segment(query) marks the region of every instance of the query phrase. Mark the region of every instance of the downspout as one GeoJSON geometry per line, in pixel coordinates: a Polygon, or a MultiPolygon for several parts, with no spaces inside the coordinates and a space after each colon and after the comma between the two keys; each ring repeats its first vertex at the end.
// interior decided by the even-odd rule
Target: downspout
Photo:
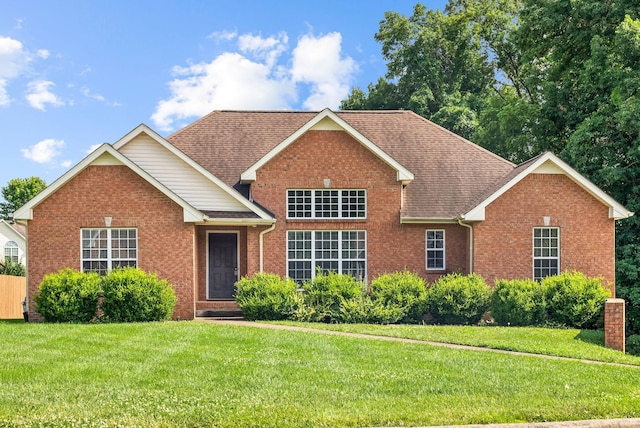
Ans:
{"type": "Polygon", "coordinates": [[[263,273],[264,265],[264,235],[274,230],[276,226],[275,221],[270,227],[260,232],[259,237],[259,272],[263,273]]]}
{"type": "Polygon", "coordinates": [[[459,225],[463,227],[468,228],[470,233],[469,238],[470,239],[469,246],[469,273],[473,273],[474,246],[474,239],[473,226],[468,224],[463,223],[463,217],[461,216],[456,219],[459,225]]]}

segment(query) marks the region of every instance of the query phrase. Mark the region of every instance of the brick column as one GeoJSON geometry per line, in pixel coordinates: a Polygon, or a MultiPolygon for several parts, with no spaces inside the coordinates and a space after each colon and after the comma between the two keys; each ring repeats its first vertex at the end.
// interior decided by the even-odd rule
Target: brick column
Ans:
{"type": "Polygon", "coordinates": [[[605,303],[604,325],[605,333],[605,347],[625,352],[625,302],[623,299],[615,298],[609,298],[605,303]]]}

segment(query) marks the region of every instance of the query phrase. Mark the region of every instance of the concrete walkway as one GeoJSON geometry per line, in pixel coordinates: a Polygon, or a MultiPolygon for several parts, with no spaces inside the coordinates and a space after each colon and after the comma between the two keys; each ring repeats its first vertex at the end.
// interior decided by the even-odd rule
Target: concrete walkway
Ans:
{"type": "MultiPolygon", "coordinates": [[[[368,339],[420,344],[457,349],[525,356],[556,360],[575,361],[591,364],[617,366],[640,369],[638,366],[617,363],[613,363],[536,354],[492,349],[472,346],[451,344],[393,337],[344,332],[285,325],[263,323],[234,319],[198,318],[199,321],[204,321],[222,325],[230,325],[259,328],[308,332],[368,339]]],[[[640,418],[624,419],[588,420],[578,421],[497,424],[454,425],[421,427],[422,428],[640,428],[640,418]]]]}

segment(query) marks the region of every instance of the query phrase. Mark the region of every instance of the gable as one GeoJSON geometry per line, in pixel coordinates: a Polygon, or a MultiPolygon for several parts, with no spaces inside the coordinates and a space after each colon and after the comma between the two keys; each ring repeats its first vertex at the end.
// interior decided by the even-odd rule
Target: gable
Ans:
{"type": "MultiPolygon", "coordinates": [[[[607,207],[609,211],[609,218],[616,220],[631,217],[634,213],[629,211],[624,207],[572,168],[550,152],[547,152],[519,166],[501,182],[496,185],[492,191],[475,206],[465,214],[463,216],[464,220],[469,221],[481,221],[485,219],[485,211],[487,206],[507,192],[522,180],[531,174],[541,174],[564,175],[588,194],[607,207]]],[[[541,192],[550,189],[540,189],[541,192]]]]}
{"type": "Polygon", "coordinates": [[[240,179],[242,183],[249,183],[256,180],[256,172],[263,166],[296,141],[307,132],[311,130],[340,130],[345,132],[396,171],[397,180],[405,184],[411,182],[414,178],[413,174],[392,157],[329,109],[325,109],[304,125],[286,138],[243,172],[242,173],[240,179]]]}
{"type": "Polygon", "coordinates": [[[111,165],[119,165],[126,166],[161,192],[183,209],[183,216],[185,222],[203,221],[205,218],[204,214],[200,212],[162,184],[149,174],[134,163],[118,152],[106,142],[96,149],[81,161],[56,180],[14,213],[15,219],[29,220],[33,219],[33,209],[90,166],[111,165]]]}

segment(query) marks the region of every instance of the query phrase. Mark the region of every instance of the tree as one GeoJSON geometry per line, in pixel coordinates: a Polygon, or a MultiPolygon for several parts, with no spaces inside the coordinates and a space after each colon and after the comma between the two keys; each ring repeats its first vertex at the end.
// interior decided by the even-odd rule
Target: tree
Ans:
{"type": "Polygon", "coordinates": [[[12,218],[12,214],[46,187],[45,181],[37,177],[30,177],[28,178],[19,178],[11,179],[6,186],[0,189],[2,196],[6,202],[0,202],[0,218],[7,220],[12,218]]]}

